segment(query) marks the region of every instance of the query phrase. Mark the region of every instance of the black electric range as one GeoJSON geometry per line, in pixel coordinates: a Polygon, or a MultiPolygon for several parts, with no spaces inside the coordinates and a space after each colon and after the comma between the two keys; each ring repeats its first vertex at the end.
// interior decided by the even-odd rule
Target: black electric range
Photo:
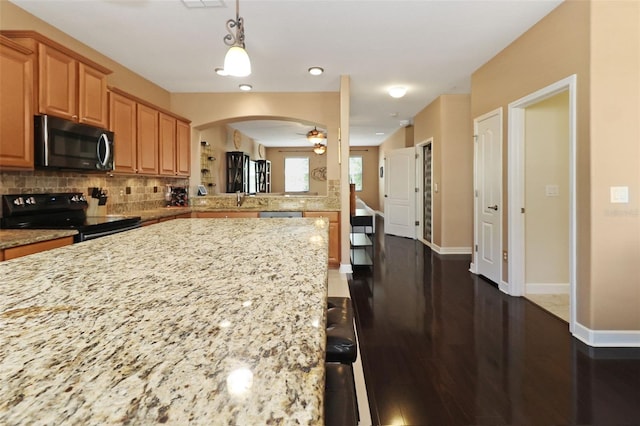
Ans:
{"type": "Polygon", "coordinates": [[[82,193],[58,193],[54,194],[15,194],[2,196],[2,211],[3,215],[0,227],[6,229],[76,229],[79,233],[74,236],[74,242],[80,242],[137,228],[141,226],[141,218],[137,216],[108,215],[104,216],[87,216],[86,212],[88,205],[87,201],[82,193]]]}

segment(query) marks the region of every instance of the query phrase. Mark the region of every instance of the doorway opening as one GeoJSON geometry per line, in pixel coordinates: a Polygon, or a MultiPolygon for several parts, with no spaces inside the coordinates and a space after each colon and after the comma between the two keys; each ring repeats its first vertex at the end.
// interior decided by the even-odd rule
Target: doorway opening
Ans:
{"type": "Polygon", "coordinates": [[[416,216],[419,220],[417,234],[419,240],[424,244],[431,248],[433,243],[433,229],[432,225],[434,221],[433,198],[434,187],[433,176],[433,139],[432,137],[421,143],[417,144],[416,149],[418,154],[416,163],[418,191],[419,196],[416,205],[417,209],[416,216]]]}
{"type": "Polygon", "coordinates": [[[541,301],[539,294],[568,295],[568,315],[564,314],[572,332],[574,328],[576,308],[575,270],[576,266],[576,167],[575,162],[576,140],[576,76],[573,75],[514,102],[509,105],[508,180],[509,202],[508,210],[509,226],[508,251],[509,295],[528,297],[537,303],[541,301]]]}

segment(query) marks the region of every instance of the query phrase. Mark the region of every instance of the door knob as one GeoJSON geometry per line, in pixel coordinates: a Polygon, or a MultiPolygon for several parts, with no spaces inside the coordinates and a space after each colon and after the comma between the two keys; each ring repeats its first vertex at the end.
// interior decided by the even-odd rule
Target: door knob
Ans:
{"type": "Polygon", "coordinates": [[[488,209],[491,209],[495,211],[498,211],[498,206],[496,205],[492,205],[494,206],[488,206],[488,209]]]}

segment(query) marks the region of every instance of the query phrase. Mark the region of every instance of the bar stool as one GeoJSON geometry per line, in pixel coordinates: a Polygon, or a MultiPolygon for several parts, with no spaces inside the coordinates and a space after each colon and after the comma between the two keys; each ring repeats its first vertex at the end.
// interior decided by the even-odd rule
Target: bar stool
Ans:
{"type": "Polygon", "coordinates": [[[326,334],[327,338],[326,347],[326,362],[337,362],[345,364],[351,364],[356,360],[357,354],[357,342],[354,329],[352,300],[348,297],[327,297],[327,317],[326,334]]]}
{"type": "Polygon", "coordinates": [[[325,363],[325,369],[326,373],[325,382],[324,407],[325,425],[330,426],[356,426],[358,423],[358,416],[355,387],[354,387],[352,366],[350,364],[332,363],[325,363]]]}

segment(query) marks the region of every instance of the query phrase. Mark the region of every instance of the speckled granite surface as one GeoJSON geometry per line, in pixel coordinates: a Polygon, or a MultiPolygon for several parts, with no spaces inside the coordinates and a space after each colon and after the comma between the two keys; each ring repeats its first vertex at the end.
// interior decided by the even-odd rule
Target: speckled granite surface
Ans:
{"type": "Polygon", "coordinates": [[[277,211],[337,211],[341,210],[340,200],[339,197],[329,196],[306,196],[296,195],[292,196],[259,194],[250,196],[243,196],[241,207],[237,207],[237,199],[235,194],[220,194],[214,196],[192,197],[190,201],[191,207],[195,210],[209,211],[222,210],[277,211]]]}
{"type": "Polygon", "coordinates": [[[328,222],[324,219],[189,219],[172,221],[0,263],[0,373],[0,424],[148,424],[152,423],[226,425],[289,424],[323,424],[323,405],[328,222]]]}
{"type": "Polygon", "coordinates": [[[5,249],[13,247],[21,246],[30,244],[74,235],[78,233],[76,230],[46,230],[0,229],[0,249],[5,249]]]}

